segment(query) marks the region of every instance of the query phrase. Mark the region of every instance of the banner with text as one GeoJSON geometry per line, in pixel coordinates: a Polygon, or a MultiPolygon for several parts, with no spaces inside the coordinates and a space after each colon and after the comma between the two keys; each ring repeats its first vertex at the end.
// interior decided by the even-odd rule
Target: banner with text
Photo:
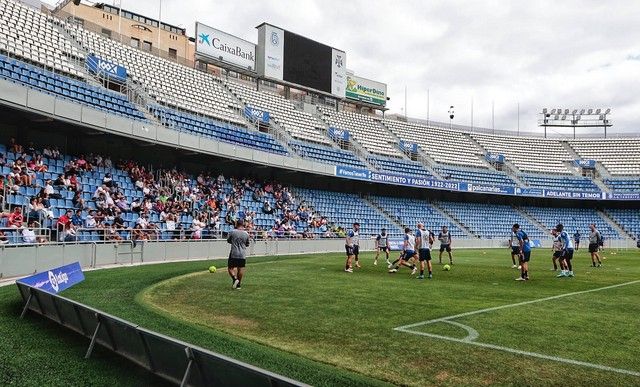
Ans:
{"type": "Polygon", "coordinates": [[[212,59],[231,64],[251,71],[255,71],[255,44],[198,22],[196,22],[196,53],[212,59]]]}
{"type": "Polygon", "coordinates": [[[99,75],[103,75],[112,80],[120,82],[126,82],[127,74],[126,68],[110,62],[91,54],[86,57],[86,65],[89,71],[95,74],[99,75]]]}
{"type": "Polygon", "coordinates": [[[607,193],[599,191],[584,192],[580,191],[550,190],[539,188],[522,188],[514,186],[509,186],[442,180],[427,178],[421,178],[410,175],[394,174],[344,166],[335,166],[335,176],[340,177],[402,186],[437,189],[461,192],[502,195],[511,195],[547,198],[593,200],[640,200],[640,193],[607,193]]]}
{"type": "Polygon", "coordinates": [[[347,73],[346,98],[359,101],[381,106],[385,106],[387,98],[387,84],[382,83],[359,77],[353,74],[347,73]]]}
{"type": "Polygon", "coordinates": [[[41,272],[31,276],[20,279],[16,281],[50,293],[58,293],[84,280],[84,275],[78,261],[77,262],[49,270],[46,272],[41,272]]]}
{"type": "Polygon", "coordinates": [[[503,154],[499,154],[491,153],[490,152],[485,155],[486,160],[492,163],[494,163],[503,164],[505,161],[505,157],[503,154]]]}
{"type": "Polygon", "coordinates": [[[328,135],[332,138],[336,140],[349,141],[350,137],[350,135],[348,131],[343,129],[339,129],[334,127],[329,127],[328,130],[328,135]]]}
{"type": "Polygon", "coordinates": [[[244,111],[246,116],[252,121],[259,121],[263,123],[268,124],[270,120],[270,116],[269,112],[253,107],[246,105],[244,111]]]}
{"type": "Polygon", "coordinates": [[[399,145],[402,150],[406,152],[417,153],[418,151],[418,144],[409,142],[402,140],[400,140],[399,145]]]}
{"type": "Polygon", "coordinates": [[[574,159],[574,164],[578,167],[586,169],[595,169],[596,165],[596,161],[591,159],[576,159],[575,161],[574,159]]]}

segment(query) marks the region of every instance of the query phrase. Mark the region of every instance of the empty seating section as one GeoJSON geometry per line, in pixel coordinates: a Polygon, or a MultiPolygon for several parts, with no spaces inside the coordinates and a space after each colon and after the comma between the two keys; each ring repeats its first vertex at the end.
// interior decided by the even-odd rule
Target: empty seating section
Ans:
{"type": "Polygon", "coordinates": [[[245,121],[240,114],[240,105],[236,98],[229,94],[219,80],[210,74],[166,60],[148,53],[104,37],[67,23],[64,27],[84,48],[102,58],[125,67],[129,76],[133,82],[143,86],[150,97],[167,106],[173,106],[200,114],[211,116],[222,120],[244,125],[245,121]]]}
{"type": "Polygon", "coordinates": [[[359,222],[361,226],[360,236],[363,238],[378,234],[381,228],[386,228],[388,233],[391,235],[399,236],[403,233],[398,226],[392,223],[383,215],[356,194],[351,194],[319,190],[305,189],[295,189],[296,196],[300,199],[304,200],[323,216],[326,216],[330,222],[347,230],[351,229],[353,222],[359,222]]]}
{"type": "Polygon", "coordinates": [[[237,82],[227,82],[226,84],[229,89],[247,105],[264,110],[268,111],[270,115],[275,121],[295,138],[323,144],[327,144],[331,142],[323,133],[323,124],[309,113],[297,110],[292,102],[279,95],[268,92],[259,92],[255,90],[255,85],[251,86],[237,82]]]}
{"type": "Polygon", "coordinates": [[[0,55],[0,77],[10,80],[40,91],[86,105],[92,108],[138,120],[146,120],[144,114],[140,111],[121,94],[109,91],[103,88],[92,86],[86,83],[27,64],[17,60],[0,55]]]}
{"type": "Polygon", "coordinates": [[[319,108],[323,116],[330,126],[349,131],[351,136],[367,150],[372,153],[390,156],[397,156],[399,150],[396,145],[397,142],[381,123],[381,119],[366,115],[346,111],[336,112],[327,108],[319,108]]]}
{"type": "Polygon", "coordinates": [[[386,211],[389,215],[393,216],[404,226],[415,230],[419,222],[424,224],[427,229],[432,231],[437,235],[443,226],[448,226],[449,230],[454,237],[461,238],[467,236],[465,232],[452,223],[439,212],[428,202],[424,200],[378,196],[370,196],[370,200],[386,211]]]}
{"type": "Polygon", "coordinates": [[[573,148],[578,155],[584,159],[593,159],[602,164],[612,175],[625,176],[636,176],[640,175],[640,138],[630,138],[628,139],[605,139],[573,140],[569,141],[569,145],[573,148]]]}
{"type": "Polygon", "coordinates": [[[73,62],[84,58],[84,54],[80,53],[56,28],[53,23],[55,19],[40,12],[31,7],[10,0],[0,0],[0,52],[6,52],[27,61],[43,65],[53,71],[67,74],[83,79],[83,74],[75,68],[73,62]]]}
{"type": "Polygon", "coordinates": [[[569,176],[557,177],[546,175],[525,175],[527,174],[519,176],[528,186],[559,190],[590,191],[598,191],[601,189],[589,178],[585,177],[569,176]]]}
{"type": "Polygon", "coordinates": [[[472,133],[469,135],[479,142],[484,148],[493,153],[503,154],[507,160],[523,172],[558,174],[569,174],[570,172],[563,163],[573,159],[565,148],[556,140],[537,138],[525,138],[472,133]]]}
{"type": "Polygon", "coordinates": [[[289,144],[289,146],[302,157],[308,159],[319,162],[338,165],[346,165],[361,168],[366,168],[366,166],[361,160],[357,158],[353,152],[322,145],[315,145],[311,143],[293,140],[289,144]]]}
{"type": "Polygon", "coordinates": [[[380,171],[423,177],[431,177],[431,174],[421,163],[405,159],[384,157],[380,156],[371,156],[367,160],[380,171]]]}
{"type": "Polygon", "coordinates": [[[416,123],[404,122],[393,120],[385,120],[384,122],[387,127],[402,140],[416,143],[426,154],[439,163],[454,165],[471,166],[485,168],[485,164],[481,161],[480,156],[483,152],[477,146],[466,134],[462,132],[430,127],[416,123]]]}
{"type": "Polygon", "coordinates": [[[531,239],[538,239],[544,237],[545,233],[536,226],[530,222],[511,206],[502,205],[450,202],[439,201],[434,203],[444,210],[461,224],[469,229],[476,235],[483,239],[504,239],[505,241],[510,237],[513,224],[518,223],[531,239]]]}
{"type": "Polygon", "coordinates": [[[620,234],[604,220],[597,211],[593,209],[536,207],[526,207],[522,209],[548,228],[551,229],[559,223],[563,224],[565,230],[571,235],[578,229],[581,234],[585,235],[589,232],[588,224],[595,223],[597,227],[605,238],[614,239],[620,239],[620,234]]]}
{"type": "Polygon", "coordinates": [[[283,155],[288,153],[282,145],[270,135],[255,131],[222,123],[217,121],[190,114],[184,113],[156,105],[148,107],[153,115],[164,125],[171,128],[188,133],[216,139],[246,147],[283,155]]]}
{"type": "Polygon", "coordinates": [[[485,184],[508,185],[513,185],[516,183],[508,176],[502,172],[488,170],[474,169],[436,167],[435,169],[444,179],[448,180],[469,182],[485,184]]]}
{"type": "Polygon", "coordinates": [[[636,240],[640,239],[640,211],[635,209],[607,209],[605,212],[613,219],[626,231],[632,235],[636,240]]]}
{"type": "Polygon", "coordinates": [[[622,179],[620,178],[604,179],[604,183],[609,187],[615,191],[624,192],[640,192],[640,177],[637,177],[633,179],[622,179]]]}

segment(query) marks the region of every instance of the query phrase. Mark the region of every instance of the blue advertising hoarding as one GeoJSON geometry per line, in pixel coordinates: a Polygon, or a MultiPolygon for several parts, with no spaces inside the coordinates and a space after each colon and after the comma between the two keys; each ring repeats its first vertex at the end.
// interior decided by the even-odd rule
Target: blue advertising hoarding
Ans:
{"type": "Polygon", "coordinates": [[[333,127],[329,127],[328,130],[328,136],[336,140],[349,141],[350,137],[350,133],[346,130],[333,127]]]}
{"type": "Polygon", "coordinates": [[[594,200],[640,200],[640,193],[607,193],[600,191],[591,191],[587,192],[581,191],[550,190],[539,188],[522,188],[514,186],[509,186],[463,182],[416,177],[412,175],[395,174],[337,165],[335,169],[335,176],[352,179],[410,187],[439,189],[460,192],[467,192],[502,195],[510,195],[548,198],[594,200]]]}
{"type": "Polygon", "coordinates": [[[596,163],[596,161],[591,159],[576,159],[575,161],[574,159],[574,164],[578,167],[586,169],[595,169],[596,163]]]}
{"type": "Polygon", "coordinates": [[[259,121],[266,124],[270,123],[270,116],[269,112],[264,110],[247,105],[244,110],[246,117],[253,121],[259,121]]]}
{"type": "Polygon", "coordinates": [[[505,156],[502,154],[497,154],[489,152],[485,155],[486,160],[490,162],[502,164],[505,162],[505,156]]]}
{"type": "Polygon", "coordinates": [[[64,266],[48,270],[48,271],[35,274],[31,276],[20,279],[16,281],[50,293],[58,293],[69,288],[74,285],[83,281],[85,279],[79,262],[75,262],[64,266]]]}
{"type": "Polygon", "coordinates": [[[91,54],[86,57],[86,65],[89,71],[96,74],[106,75],[109,79],[121,82],[126,82],[127,75],[127,71],[125,67],[110,62],[91,54]]]}
{"type": "Polygon", "coordinates": [[[399,144],[400,148],[404,151],[407,151],[413,153],[417,153],[418,151],[418,144],[416,143],[409,142],[402,140],[400,140],[399,144]]]}

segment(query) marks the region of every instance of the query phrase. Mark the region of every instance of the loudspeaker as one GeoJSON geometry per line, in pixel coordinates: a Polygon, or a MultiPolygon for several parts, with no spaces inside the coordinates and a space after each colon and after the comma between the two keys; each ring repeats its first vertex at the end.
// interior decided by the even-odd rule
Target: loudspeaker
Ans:
{"type": "Polygon", "coordinates": [[[77,6],[79,6],[81,1],[82,0],[73,0],[73,4],[77,6]]]}

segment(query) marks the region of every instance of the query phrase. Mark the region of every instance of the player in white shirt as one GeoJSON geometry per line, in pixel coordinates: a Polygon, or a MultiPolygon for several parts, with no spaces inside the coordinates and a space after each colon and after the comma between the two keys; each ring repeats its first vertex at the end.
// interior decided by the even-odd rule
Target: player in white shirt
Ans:
{"type": "Polygon", "coordinates": [[[405,233],[403,250],[403,254],[401,255],[399,263],[393,268],[389,270],[389,273],[396,273],[400,266],[404,266],[408,267],[412,269],[411,275],[414,275],[417,271],[417,266],[413,263],[408,263],[411,259],[415,262],[418,257],[416,250],[416,241],[415,236],[411,232],[411,228],[405,228],[405,233]]]}
{"type": "Polygon", "coordinates": [[[451,246],[452,242],[452,237],[449,231],[447,226],[443,226],[441,231],[438,236],[438,239],[440,242],[439,263],[442,264],[442,253],[446,250],[448,254],[449,258],[449,264],[453,266],[453,259],[451,246]]]}
{"type": "Polygon", "coordinates": [[[374,265],[377,265],[378,258],[381,251],[385,252],[386,256],[386,261],[387,265],[390,265],[389,257],[390,253],[390,248],[389,237],[387,233],[385,228],[382,228],[380,234],[377,235],[376,240],[376,255],[374,261],[374,265]]]}
{"type": "Polygon", "coordinates": [[[418,229],[416,233],[416,244],[418,248],[419,257],[420,265],[420,275],[416,278],[420,279],[424,279],[425,262],[427,263],[428,271],[428,278],[431,279],[432,277],[431,249],[434,241],[434,234],[430,231],[425,228],[424,224],[418,222],[418,229]]]}

